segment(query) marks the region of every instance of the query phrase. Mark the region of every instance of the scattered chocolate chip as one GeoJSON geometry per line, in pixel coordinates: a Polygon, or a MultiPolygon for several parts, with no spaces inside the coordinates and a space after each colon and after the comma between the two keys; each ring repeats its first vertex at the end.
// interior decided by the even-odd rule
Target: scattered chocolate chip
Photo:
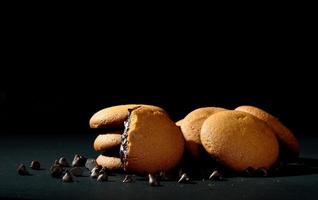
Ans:
{"type": "Polygon", "coordinates": [[[24,164],[20,164],[17,169],[18,174],[23,176],[28,175],[29,175],[29,172],[27,170],[25,165],[24,164]]]}
{"type": "Polygon", "coordinates": [[[61,157],[58,162],[58,163],[64,167],[69,167],[70,166],[68,162],[65,157],[61,157]]]}
{"type": "Polygon", "coordinates": [[[54,165],[59,165],[60,167],[59,161],[57,160],[55,160],[53,164],[54,165]]]}
{"type": "Polygon", "coordinates": [[[104,181],[108,181],[108,177],[107,173],[102,173],[98,175],[97,180],[98,181],[103,182],[104,181]]]}
{"type": "Polygon", "coordinates": [[[31,168],[35,170],[39,170],[40,168],[40,162],[36,160],[32,160],[34,161],[31,161],[30,168],[31,168]]]}
{"type": "Polygon", "coordinates": [[[246,176],[254,176],[255,172],[255,169],[252,167],[248,167],[245,171],[244,169],[243,175],[246,176]]]}
{"type": "Polygon", "coordinates": [[[129,183],[133,182],[132,176],[130,175],[126,175],[123,181],[123,183],[129,183]]]}
{"type": "Polygon", "coordinates": [[[93,178],[97,178],[99,174],[98,173],[94,171],[94,172],[91,173],[90,177],[93,178]]]}
{"type": "Polygon", "coordinates": [[[266,168],[260,167],[262,168],[257,168],[259,169],[255,170],[255,175],[258,176],[263,177],[267,177],[268,175],[268,170],[266,168]]]}
{"type": "Polygon", "coordinates": [[[99,174],[104,174],[102,173],[108,174],[108,172],[107,168],[102,167],[99,171],[99,174]]]}
{"type": "Polygon", "coordinates": [[[65,182],[73,182],[73,180],[72,176],[69,171],[66,171],[66,172],[62,178],[62,181],[65,182]]]}
{"type": "Polygon", "coordinates": [[[183,173],[178,181],[178,183],[189,183],[190,181],[190,179],[186,173],[183,173]]]}
{"type": "Polygon", "coordinates": [[[210,180],[223,180],[223,177],[221,173],[220,174],[218,170],[214,170],[210,176],[209,177],[210,180]]]}
{"type": "Polygon", "coordinates": [[[74,167],[70,169],[70,173],[74,176],[76,176],[74,177],[82,176],[84,171],[83,168],[79,167],[74,167]]]}
{"type": "Polygon", "coordinates": [[[72,166],[75,167],[84,167],[87,159],[83,156],[76,154],[74,157],[73,161],[72,162],[72,166]]]}
{"type": "Polygon", "coordinates": [[[85,167],[90,171],[92,171],[92,169],[98,166],[96,160],[91,158],[90,158],[86,160],[85,167]]]}
{"type": "Polygon", "coordinates": [[[157,176],[153,174],[150,174],[148,175],[149,179],[149,185],[152,186],[159,186],[160,184],[158,177],[159,176],[157,176]]]}
{"type": "Polygon", "coordinates": [[[62,175],[63,169],[59,164],[57,165],[53,165],[50,169],[50,173],[52,177],[56,178],[60,178],[62,175]]]}
{"type": "Polygon", "coordinates": [[[90,177],[93,178],[97,178],[99,174],[100,168],[98,167],[94,167],[91,171],[91,173],[90,177]]]}

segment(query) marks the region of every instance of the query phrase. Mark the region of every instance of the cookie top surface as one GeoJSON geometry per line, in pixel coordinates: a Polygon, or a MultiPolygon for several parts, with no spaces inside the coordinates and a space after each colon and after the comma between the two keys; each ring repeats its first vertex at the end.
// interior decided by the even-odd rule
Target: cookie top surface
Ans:
{"type": "Polygon", "coordinates": [[[117,147],[119,152],[119,147],[121,143],[121,132],[111,132],[113,133],[102,134],[98,135],[95,140],[93,146],[96,151],[103,151],[113,149],[117,147]]]}
{"type": "Polygon", "coordinates": [[[291,131],[286,127],[275,117],[263,110],[259,108],[252,106],[241,106],[234,109],[236,110],[245,112],[249,113],[262,120],[266,122],[274,131],[277,138],[281,144],[283,144],[286,149],[291,153],[296,156],[299,154],[299,149],[300,149],[298,140],[297,139],[291,131]]]}
{"type": "Polygon", "coordinates": [[[123,128],[124,121],[127,119],[128,115],[128,109],[132,109],[139,106],[145,107],[163,112],[166,112],[161,108],[156,106],[139,104],[128,104],[126,105],[121,105],[105,108],[95,113],[91,118],[89,122],[90,127],[93,128],[123,128]]]}
{"type": "Polygon", "coordinates": [[[182,121],[181,128],[183,134],[186,142],[186,147],[187,149],[194,157],[199,158],[200,156],[200,150],[201,146],[200,133],[203,122],[210,116],[216,113],[221,111],[225,111],[227,109],[216,107],[202,107],[204,108],[199,108],[194,110],[187,115],[182,121]]]}
{"type": "Polygon", "coordinates": [[[250,114],[238,111],[224,111],[212,115],[203,123],[200,136],[202,144],[208,153],[229,169],[239,172],[243,171],[249,167],[258,168],[262,167],[269,168],[274,164],[278,157],[279,151],[278,143],[273,131],[267,124],[250,114]]]}
{"type": "Polygon", "coordinates": [[[176,166],[180,161],[182,157],[184,149],[184,139],[180,130],[170,118],[165,113],[144,107],[139,108],[131,111],[129,127],[127,133],[127,147],[125,150],[128,158],[123,163],[126,170],[138,173],[154,173],[168,170],[176,166]]]}

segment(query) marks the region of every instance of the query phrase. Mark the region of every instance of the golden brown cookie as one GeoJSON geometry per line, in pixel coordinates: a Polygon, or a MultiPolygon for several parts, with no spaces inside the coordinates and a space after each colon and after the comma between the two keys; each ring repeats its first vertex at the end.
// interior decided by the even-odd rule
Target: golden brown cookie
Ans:
{"type": "Polygon", "coordinates": [[[183,119],[180,120],[175,123],[175,124],[180,127],[181,127],[181,125],[183,121],[183,119]]]}
{"type": "Polygon", "coordinates": [[[139,104],[128,104],[126,105],[121,105],[109,107],[101,110],[95,113],[91,118],[89,123],[91,128],[123,128],[123,124],[126,119],[127,119],[128,115],[128,109],[131,109],[139,106],[146,107],[156,110],[160,111],[165,112],[162,108],[156,106],[139,104]]]}
{"type": "Polygon", "coordinates": [[[184,149],[184,139],[180,130],[175,124],[167,115],[166,113],[146,107],[140,107],[131,111],[130,115],[125,125],[126,127],[122,139],[122,143],[120,153],[124,169],[131,172],[144,174],[145,173],[154,173],[171,169],[179,163],[182,157],[184,149]]]}
{"type": "Polygon", "coordinates": [[[241,106],[235,109],[236,110],[237,110],[249,113],[262,120],[266,122],[274,131],[276,136],[279,141],[292,155],[297,156],[298,156],[299,152],[299,143],[298,141],[292,132],[286,127],[276,118],[262,109],[252,106],[241,106]]]}
{"type": "Polygon", "coordinates": [[[119,131],[120,132],[115,132],[103,134],[98,135],[94,142],[94,149],[97,151],[104,151],[110,149],[118,148],[118,151],[121,143],[121,132],[119,131]]]}
{"type": "Polygon", "coordinates": [[[200,138],[200,135],[201,127],[203,123],[207,118],[213,114],[221,111],[225,111],[227,109],[215,107],[205,107],[203,108],[199,108],[189,113],[183,120],[181,126],[181,130],[183,134],[184,135],[186,148],[191,155],[195,158],[199,159],[201,155],[202,146],[200,138]]]}
{"type": "Polygon", "coordinates": [[[115,157],[111,157],[102,155],[99,155],[96,159],[97,164],[110,170],[115,170],[122,169],[122,164],[120,158],[115,157]]]}
{"type": "Polygon", "coordinates": [[[225,166],[234,171],[241,172],[249,167],[258,168],[263,167],[268,169],[274,164],[278,157],[279,151],[279,147],[278,142],[273,131],[266,123],[250,114],[239,111],[224,111],[212,115],[203,123],[200,136],[202,144],[208,153],[225,166]]]}

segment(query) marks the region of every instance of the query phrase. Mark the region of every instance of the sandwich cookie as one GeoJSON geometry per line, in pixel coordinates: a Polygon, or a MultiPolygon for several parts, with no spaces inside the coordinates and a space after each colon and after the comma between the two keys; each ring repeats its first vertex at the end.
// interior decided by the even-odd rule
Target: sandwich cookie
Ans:
{"type": "Polygon", "coordinates": [[[206,151],[221,164],[230,169],[237,172],[241,172],[250,167],[257,169],[262,167],[268,169],[276,162],[279,152],[279,146],[273,130],[264,122],[261,120],[248,113],[237,111],[223,111],[212,115],[207,119],[205,121],[202,126],[200,135],[202,144],[206,151]]]}
{"type": "Polygon", "coordinates": [[[141,106],[130,110],[129,116],[125,124],[125,130],[122,136],[122,143],[120,147],[120,154],[122,163],[125,170],[126,171],[143,174],[148,173],[152,174],[162,171],[167,171],[178,165],[182,157],[184,149],[184,139],[180,130],[168,116],[166,113],[154,108],[141,106]]]}
{"type": "Polygon", "coordinates": [[[181,127],[181,125],[183,121],[183,119],[179,120],[175,123],[175,124],[180,127],[181,127]]]}
{"type": "Polygon", "coordinates": [[[123,132],[117,131],[119,132],[114,132],[103,134],[98,135],[94,142],[93,146],[96,151],[104,151],[106,150],[118,148],[118,152],[119,151],[119,147],[121,143],[121,133],[123,132]]]}
{"type": "Polygon", "coordinates": [[[124,127],[124,122],[128,117],[128,109],[132,109],[139,106],[150,108],[161,112],[166,112],[161,108],[156,106],[139,104],[128,104],[126,105],[121,105],[109,107],[101,110],[95,113],[91,118],[89,122],[90,127],[93,128],[116,128],[123,129],[124,127]]]}
{"type": "Polygon", "coordinates": [[[122,165],[119,154],[120,147],[121,141],[121,134],[114,132],[111,133],[103,134],[98,135],[94,142],[94,149],[97,151],[103,151],[102,155],[99,155],[96,160],[97,164],[109,170],[117,170],[122,169],[122,165]]]}
{"type": "Polygon", "coordinates": [[[200,138],[200,135],[201,127],[204,121],[210,116],[216,113],[221,111],[225,111],[227,109],[215,107],[205,107],[203,108],[199,108],[189,113],[182,121],[181,123],[179,120],[179,124],[181,124],[181,130],[185,139],[185,145],[187,150],[194,158],[199,159],[202,155],[202,146],[200,138]]]}
{"type": "Polygon", "coordinates": [[[137,107],[147,107],[161,112],[165,112],[164,110],[156,106],[137,104],[129,104],[127,105],[122,105],[110,107],[101,110],[95,113],[91,118],[89,123],[91,128],[98,129],[100,133],[95,140],[93,146],[96,151],[102,151],[102,155],[98,156],[96,160],[97,164],[110,170],[114,170],[121,169],[122,165],[119,154],[119,148],[121,144],[121,135],[124,129],[124,122],[128,117],[128,110],[137,107]],[[108,131],[112,130],[112,132],[108,131]]]}
{"type": "Polygon", "coordinates": [[[109,170],[117,170],[122,169],[122,163],[120,158],[118,157],[113,157],[109,156],[99,155],[96,159],[97,164],[100,166],[109,170]]]}
{"type": "Polygon", "coordinates": [[[237,108],[234,110],[242,111],[251,114],[260,119],[266,122],[268,126],[269,126],[273,129],[276,136],[278,140],[282,146],[285,151],[286,148],[287,152],[287,156],[298,156],[300,150],[299,143],[297,139],[291,131],[285,126],[275,117],[263,110],[259,108],[252,106],[241,106],[237,108]]]}

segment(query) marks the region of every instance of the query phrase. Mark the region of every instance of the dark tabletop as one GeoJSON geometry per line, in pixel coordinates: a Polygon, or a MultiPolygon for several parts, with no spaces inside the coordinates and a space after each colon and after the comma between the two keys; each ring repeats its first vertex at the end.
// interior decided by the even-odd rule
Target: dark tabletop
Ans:
{"type": "Polygon", "coordinates": [[[318,159],[318,138],[310,137],[306,137],[300,138],[301,148],[301,153],[300,157],[305,160],[309,160],[310,166],[305,168],[310,170],[301,170],[300,173],[292,173],[288,176],[259,178],[261,177],[236,177],[228,178],[224,181],[215,182],[207,180],[203,181],[195,181],[190,184],[179,184],[175,182],[161,182],[161,187],[150,187],[147,181],[141,177],[137,177],[135,182],[127,184],[122,183],[124,175],[119,173],[109,176],[109,182],[96,182],[96,180],[86,177],[75,177],[75,182],[71,183],[62,183],[60,179],[51,178],[48,170],[53,161],[59,157],[64,156],[71,161],[75,154],[81,154],[87,157],[95,157],[99,154],[93,151],[92,146],[95,136],[94,134],[90,134],[61,132],[57,133],[44,133],[35,135],[28,133],[23,134],[5,133],[1,134],[0,147],[0,199],[68,199],[72,198],[81,199],[201,199],[303,199],[316,199],[318,195],[318,176],[317,163],[315,159],[318,159]],[[40,161],[44,169],[39,171],[30,170],[31,176],[21,176],[17,174],[16,168],[19,163],[23,163],[28,166],[31,160],[36,160],[40,161]]]}

